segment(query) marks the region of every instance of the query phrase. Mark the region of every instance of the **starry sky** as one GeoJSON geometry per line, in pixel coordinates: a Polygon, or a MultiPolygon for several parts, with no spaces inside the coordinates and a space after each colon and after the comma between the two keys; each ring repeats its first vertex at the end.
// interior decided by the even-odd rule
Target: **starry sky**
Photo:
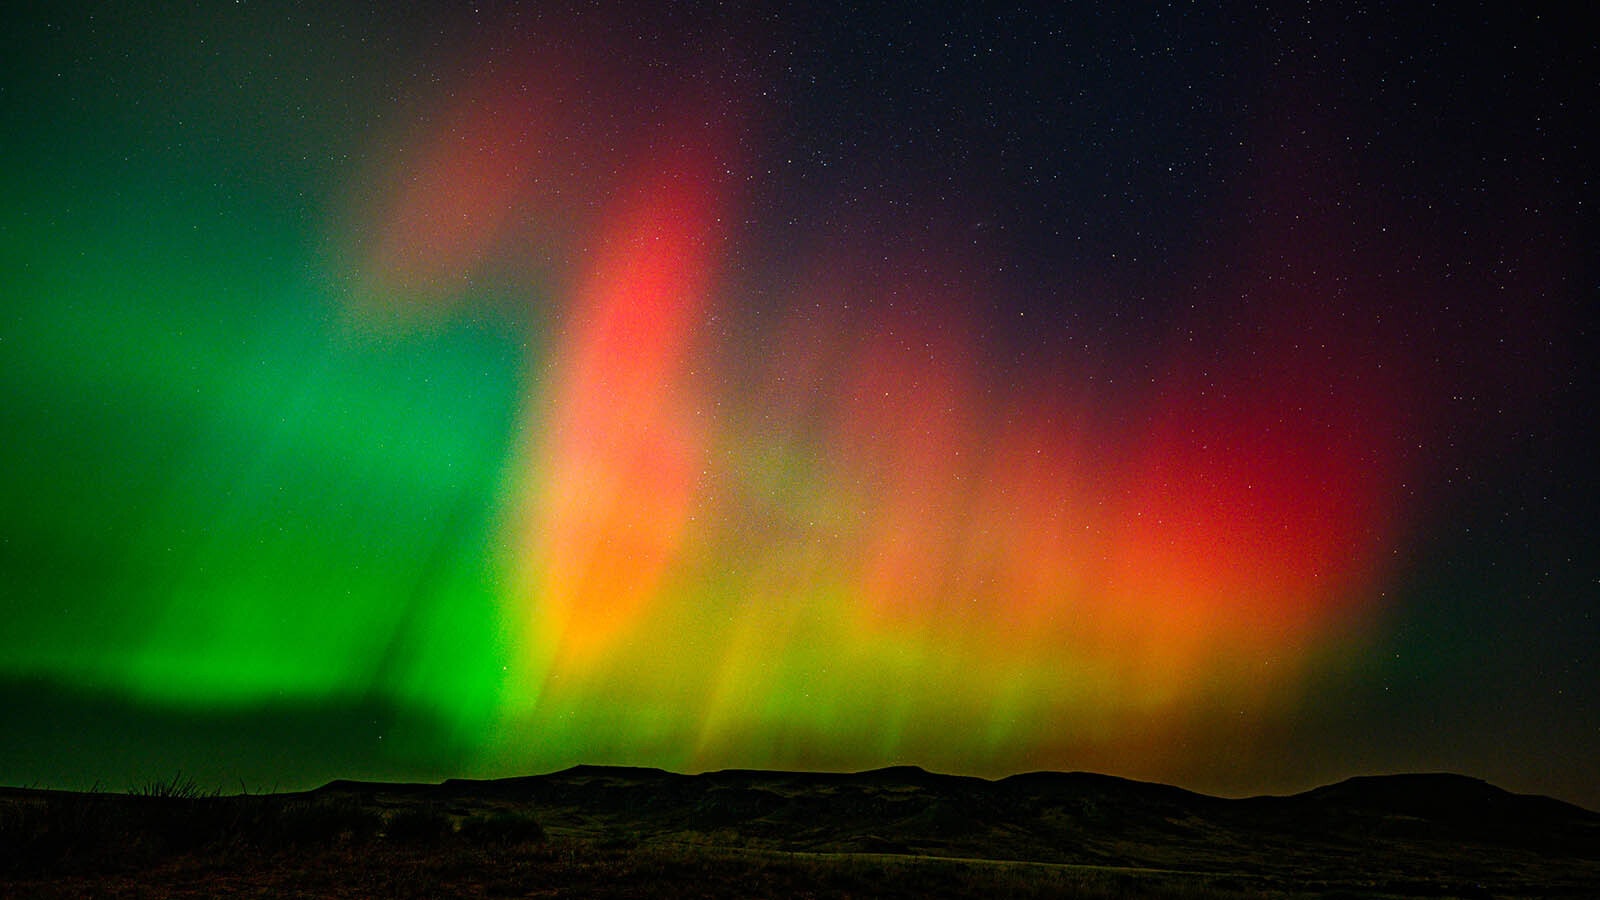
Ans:
{"type": "Polygon", "coordinates": [[[1595,395],[1592,143],[1597,48],[1578,23],[1506,3],[1383,11],[1356,4],[912,5],[863,13],[852,4],[240,4],[41,4],[5,13],[0,106],[0,783],[118,789],[182,773],[230,789],[298,789],[332,779],[523,775],[580,763],[843,770],[900,764],[989,776],[1039,769],[1093,770],[1231,795],[1300,790],[1358,773],[1453,770],[1600,808],[1600,500],[1589,431],[1595,395]]]}

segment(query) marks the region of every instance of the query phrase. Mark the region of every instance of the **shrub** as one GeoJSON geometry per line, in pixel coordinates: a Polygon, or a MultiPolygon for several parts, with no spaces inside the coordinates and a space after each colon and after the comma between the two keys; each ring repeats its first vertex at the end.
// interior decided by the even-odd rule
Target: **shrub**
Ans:
{"type": "Polygon", "coordinates": [[[327,846],[344,843],[363,843],[375,837],[383,825],[382,816],[375,810],[364,807],[356,800],[345,798],[255,804],[252,815],[239,824],[237,832],[240,842],[269,847],[304,847],[327,846]]]}
{"type": "Polygon", "coordinates": [[[129,790],[131,796],[140,798],[170,800],[194,800],[207,797],[214,798],[220,795],[220,791],[205,793],[193,779],[178,772],[168,781],[153,780],[129,790]]]}
{"type": "Polygon", "coordinates": [[[402,843],[425,843],[439,841],[453,832],[453,822],[447,814],[433,806],[417,806],[400,809],[389,816],[384,835],[391,841],[402,843]]]}
{"type": "Polygon", "coordinates": [[[530,814],[523,812],[497,811],[492,813],[474,815],[462,821],[459,830],[462,837],[476,844],[507,846],[542,842],[545,838],[545,832],[537,820],[530,814]]]}

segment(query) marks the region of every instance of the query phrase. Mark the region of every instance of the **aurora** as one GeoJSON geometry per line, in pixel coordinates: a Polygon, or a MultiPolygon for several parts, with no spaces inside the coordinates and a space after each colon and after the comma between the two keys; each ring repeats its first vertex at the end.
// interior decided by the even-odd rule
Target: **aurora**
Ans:
{"type": "MultiPolygon", "coordinates": [[[[1596,696],[1587,513],[1542,485],[1593,478],[1556,422],[1580,417],[1578,252],[1558,201],[1461,240],[1411,198],[1456,190],[1340,135],[1390,113],[1357,98],[1373,74],[1324,72],[1290,52],[1327,34],[1276,36],[1197,21],[1172,67],[1209,94],[1177,108],[1164,83],[1094,29],[1054,20],[1044,29],[1081,84],[1071,89],[1015,24],[854,22],[882,56],[863,56],[845,22],[722,20],[690,10],[648,23],[614,12],[424,16],[346,9],[323,12],[301,41],[269,12],[230,12],[141,34],[128,22],[18,20],[29,53],[6,68],[3,346],[6,692],[51,697],[5,723],[30,735],[0,775],[59,783],[143,777],[150,766],[297,783],[338,774],[509,775],[588,763],[713,768],[859,769],[902,763],[976,775],[1086,768],[1231,792],[1299,786],[1366,768],[1467,768],[1554,792],[1582,783],[1500,755],[1482,740],[1484,689],[1544,722],[1580,720],[1596,696]],[[276,722],[345,721],[336,749],[309,763],[269,740],[231,761],[183,724],[270,716],[276,722]],[[162,721],[150,745],[99,739],[100,771],[67,752],[47,710],[74,703],[162,721]],[[1274,61],[1221,80],[1193,81],[1243,45],[1274,61]],[[1004,65],[942,56],[949,40],[1003,44],[1004,65]]],[[[1528,760],[1595,749],[1594,729],[1576,728],[1528,760]]],[[[1462,228],[1508,220],[1512,200],[1488,198],[1462,228]]],[[[1526,175],[1542,185],[1570,174],[1557,160],[1526,175]]],[[[1521,724],[1520,747],[1557,727],[1521,724]]],[[[1503,137],[1472,132],[1485,160],[1503,137]]]]}

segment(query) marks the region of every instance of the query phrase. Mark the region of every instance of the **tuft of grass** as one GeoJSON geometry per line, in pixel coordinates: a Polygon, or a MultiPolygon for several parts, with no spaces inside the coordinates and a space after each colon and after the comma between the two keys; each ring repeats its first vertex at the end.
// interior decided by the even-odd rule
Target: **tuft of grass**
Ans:
{"type": "Polygon", "coordinates": [[[640,832],[634,829],[622,828],[609,828],[594,841],[597,847],[608,850],[632,850],[640,846],[642,839],[640,832]]]}
{"type": "Polygon", "coordinates": [[[190,777],[185,775],[180,771],[168,780],[152,780],[128,790],[130,796],[148,799],[173,800],[195,800],[208,797],[214,798],[220,795],[220,790],[207,793],[190,777]]]}

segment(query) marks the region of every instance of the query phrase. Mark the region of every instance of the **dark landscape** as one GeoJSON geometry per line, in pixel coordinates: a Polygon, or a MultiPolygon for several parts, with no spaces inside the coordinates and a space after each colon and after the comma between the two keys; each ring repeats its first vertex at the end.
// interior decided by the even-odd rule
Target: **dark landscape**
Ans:
{"type": "Polygon", "coordinates": [[[641,768],[580,766],[557,773],[487,781],[449,780],[439,785],[338,781],[308,792],[226,796],[206,793],[182,776],[121,794],[0,788],[0,894],[22,897],[380,896],[945,897],[1404,898],[1592,897],[1600,883],[1600,815],[1552,798],[1509,793],[1477,779],[1447,774],[1360,777],[1292,796],[1222,799],[1167,786],[1087,773],[1031,772],[994,781],[899,767],[849,774],[731,770],[692,776],[641,768]]]}

